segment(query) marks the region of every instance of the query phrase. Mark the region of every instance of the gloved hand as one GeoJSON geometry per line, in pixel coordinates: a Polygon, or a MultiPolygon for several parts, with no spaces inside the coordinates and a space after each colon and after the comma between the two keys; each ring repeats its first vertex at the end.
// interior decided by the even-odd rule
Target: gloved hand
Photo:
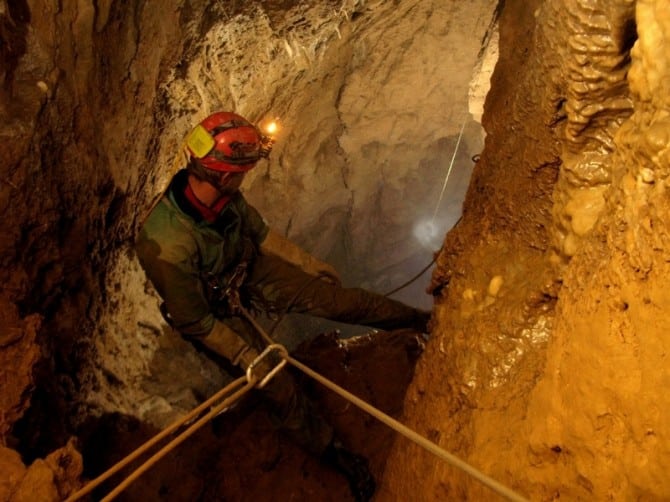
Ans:
{"type": "Polygon", "coordinates": [[[314,257],[289,240],[270,229],[266,238],[260,245],[260,249],[261,253],[277,256],[292,264],[296,265],[309,275],[318,276],[323,276],[324,280],[339,285],[341,282],[338,272],[331,265],[314,257]]]}
{"type": "Polygon", "coordinates": [[[311,275],[320,276],[326,281],[336,285],[341,285],[341,280],[339,274],[333,266],[327,263],[310,256],[311,260],[306,267],[302,267],[304,271],[311,275]]]}
{"type": "MultiPolygon", "coordinates": [[[[216,320],[213,329],[207,336],[198,339],[203,345],[217,354],[229,360],[233,364],[246,371],[250,364],[259,356],[259,352],[254,348],[247,344],[235,331],[221,321],[216,320]]],[[[253,372],[256,377],[261,381],[279,362],[278,356],[274,354],[270,354],[263,358],[253,372]]]]}
{"type": "Polygon", "coordinates": [[[232,363],[245,369],[258,355],[257,351],[246,343],[234,330],[219,320],[215,320],[214,326],[211,332],[206,336],[198,338],[201,343],[210,350],[232,362],[232,363]]]}

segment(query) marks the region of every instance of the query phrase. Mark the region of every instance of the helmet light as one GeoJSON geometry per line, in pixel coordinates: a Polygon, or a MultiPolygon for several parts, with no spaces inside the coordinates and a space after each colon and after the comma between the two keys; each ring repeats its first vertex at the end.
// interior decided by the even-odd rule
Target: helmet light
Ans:
{"type": "Polygon", "coordinates": [[[262,121],[259,125],[259,129],[261,134],[261,145],[260,156],[268,159],[275,142],[275,137],[279,130],[279,124],[278,119],[270,119],[262,121]]]}
{"type": "Polygon", "coordinates": [[[273,119],[267,119],[262,121],[259,125],[261,132],[265,135],[269,136],[274,139],[274,138],[279,131],[280,127],[278,117],[273,119]]]}

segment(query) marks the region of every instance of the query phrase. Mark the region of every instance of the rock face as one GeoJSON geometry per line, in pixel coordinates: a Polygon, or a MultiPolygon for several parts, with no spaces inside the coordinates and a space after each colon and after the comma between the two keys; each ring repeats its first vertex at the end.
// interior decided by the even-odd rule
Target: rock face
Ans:
{"type": "Polygon", "coordinates": [[[38,459],[26,468],[17,452],[8,448],[0,446],[0,468],[2,468],[2,477],[0,477],[0,501],[25,502],[37,500],[48,502],[55,502],[64,500],[77,486],[83,470],[81,455],[75,448],[71,441],[66,446],[53,452],[44,460],[38,459]]]}
{"type": "MultiPolygon", "coordinates": [[[[668,423],[659,411],[668,405],[662,388],[668,379],[664,361],[668,349],[665,281],[667,262],[665,175],[668,166],[667,67],[668,5],[663,2],[596,2],[546,1],[529,8],[526,2],[506,2],[500,25],[500,57],[483,117],[488,141],[470,186],[461,223],[447,238],[434,278],[438,326],[407,397],[406,416],[413,426],[490,475],[532,499],[665,499],[670,492],[665,469],[669,458],[668,423]],[[526,72],[509,77],[523,60],[526,72]]],[[[485,499],[491,492],[425,453],[397,446],[388,463],[385,486],[402,500],[410,495],[423,499],[485,499]],[[412,481],[421,477],[421,489],[412,481]]]]}
{"type": "MultiPolygon", "coordinates": [[[[341,269],[346,282],[386,292],[428,264],[443,235],[456,222],[474,155],[481,151],[481,130],[468,115],[468,95],[476,94],[482,83],[470,84],[475,66],[493,52],[481,46],[495,32],[496,2],[427,0],[294,2],[142,1],[54,2],[0,0],[0,57],[2,77],[0,136],[0,282],[0,361],[0,443],[16,445],[41,479],[51,476],[36,459],[62,446],[81,424],[104,413],[122,413],[153,426],[162,426],[223,384],[221,371],[164,328],[155,299],[131,252],[132,239],[149,206],[183,162],[178,152],[185,133],[211,110],[234,109],[253,120],[279,116],[282,127],[270,162],[256,168],[244,191],[272,226],[341,269]],[[452,155],[456,166],[443,198],[441,191],[452,155]]],[[[668,81],[669,6],[662,0],[506,0],[500,16],[500,56],[482,118],[487,142],[476,163],[460,223],[446,236],[430,286],[435,298],[435,329],[405,403],[405,422],[426,436],[530,498],[668,498],[670,490],[663,468],[670,460],[666,394],[667,262],[668,81]]],[[[400,439],[392,452],[378,498],[390,500],[482,499],[491,496],[482,486],[400,439]]],[[[26,470],[13,452],[3,450],[2,490],[24,494],[26,470]]],[[[398,297],[416,305],[430,306],[424,279],[398,297]]],[[[54,480],[40,498],[60,497],[72,488],[54,480]]]]}

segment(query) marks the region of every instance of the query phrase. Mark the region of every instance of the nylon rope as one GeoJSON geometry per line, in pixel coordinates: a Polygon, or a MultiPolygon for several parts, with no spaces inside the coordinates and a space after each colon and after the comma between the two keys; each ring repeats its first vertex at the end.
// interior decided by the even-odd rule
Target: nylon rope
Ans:
{"type": "Polygon", "coordinates": [[[423,268],[423,269],[410,279],[404,283],[397,287],[383,294],[383,296],[388,297],[393,294],[403,289],[411,284],[422,276],[436,261],[438,255],[441,249],[434,253],[434,256],[430,263],[423,268]]]}
{"type": "MultiPolygon", "coordinates": [[[[459,134],[449,166],[445,178],[430,224],[433,225],[448,183],[462,137],[467,120],[464,120],[461,128],[459,134]]],[[[434,264],[441,249],[434,253],[432,261],[411,279],[392,290],[384,294],[384,296],[389,296],[403,289],[412,283],[420,277],[434,264]]],[[[462,216],[461,217],[454,226],[459,222],[462,216]]]]}
{"type": "Polygon", "coordinates": [[[360,408],[394,430],[453,466],[463,471],[500,495],[515,502],[527,502],[527,499],[450,453],[381,411],[332,382],[290,356],[286,354],[286,360],[292,365],[331,390],[360,408]]]}
{"type": "MultiPolygon", "coordinates": [[[[80,499],[89,493],[106,480],[140,456],[164,438],[188,422],[218,401],[227,394],[234,392],[230,397],[214,408],[220,412],[232,404],[232,397],[238,399],[244,394],[238,395],[242,391],[246,392],[249,384],[246,375],[235,380],[219,391],[183,417],[177,420],[156,435],[99,476],[85,485],[84,487],[67,498],[65,502],[73,502],[80,499]],[[241,390],[237,389],[246,382],[248,384],[241,390]]],[[[165,455],[169,450],[165,450],[172,442],[163,448],[161,457],[165,455]]],[[[205,423],[203,421],[197,428],[201,427],[205,423]]],[[[191,428],[200,423],[198,420],[191,428]]],[[[118,495],[122,490],[119,490],[114,496],[118,495]]],[[[123,487],[124,490],[130,482],[123,487]]],[[[148,469],[149,465],[142,472],[148,469]]],[[[195,432],[195,429],[190,433],[195,432]]]]}
{"type": "Polygon", "coordinates": [[[460,469],[500,495],[515,502],[528,500],[509,488],[480,471],[394,419],[311,369],[290,356],[283,345],[275,343],[244,307],[240,307],[242,313],[267,342],[271,343],[268,348],[272,347],[276,348],[287,362],[326,387],[355,405],[394,430],[453,466],[460,469]]]}
{"type": "Polygon", "coordinates": [[[450,164],[446,174],[445,178],[434,212],[433,216],[431,220],[431,224],[434,223],[436,216],[447,186],[448,182],[454,163],[455,159],[462,137],[467,120],[464,120],[463,124],[460,131],[454,150],[450,164]]]}

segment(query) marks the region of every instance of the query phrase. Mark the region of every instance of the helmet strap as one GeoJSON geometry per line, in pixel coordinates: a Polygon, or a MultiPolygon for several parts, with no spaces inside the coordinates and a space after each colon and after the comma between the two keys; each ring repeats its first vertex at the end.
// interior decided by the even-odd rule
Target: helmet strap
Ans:
{"type": "Polygon", "coordinates": [[[214,172],[206,168],[199,163],[196,158],[191,158],[188,163],[186,167],[189,172],[202,181],[208,182],[218,188],[219,184],[219,176],[214,172]]]}
{"type": "Polygon", "coordinates": [[[189,173],[193,174],[197,178],[210,184],[216,188],[220,193],[225,194],[229,188],[221,185],[222,178],[226,176],[227,172],[217,172],[206,168],[199,163],[197,159],[191,158],[186,167],[189,173]]]}

